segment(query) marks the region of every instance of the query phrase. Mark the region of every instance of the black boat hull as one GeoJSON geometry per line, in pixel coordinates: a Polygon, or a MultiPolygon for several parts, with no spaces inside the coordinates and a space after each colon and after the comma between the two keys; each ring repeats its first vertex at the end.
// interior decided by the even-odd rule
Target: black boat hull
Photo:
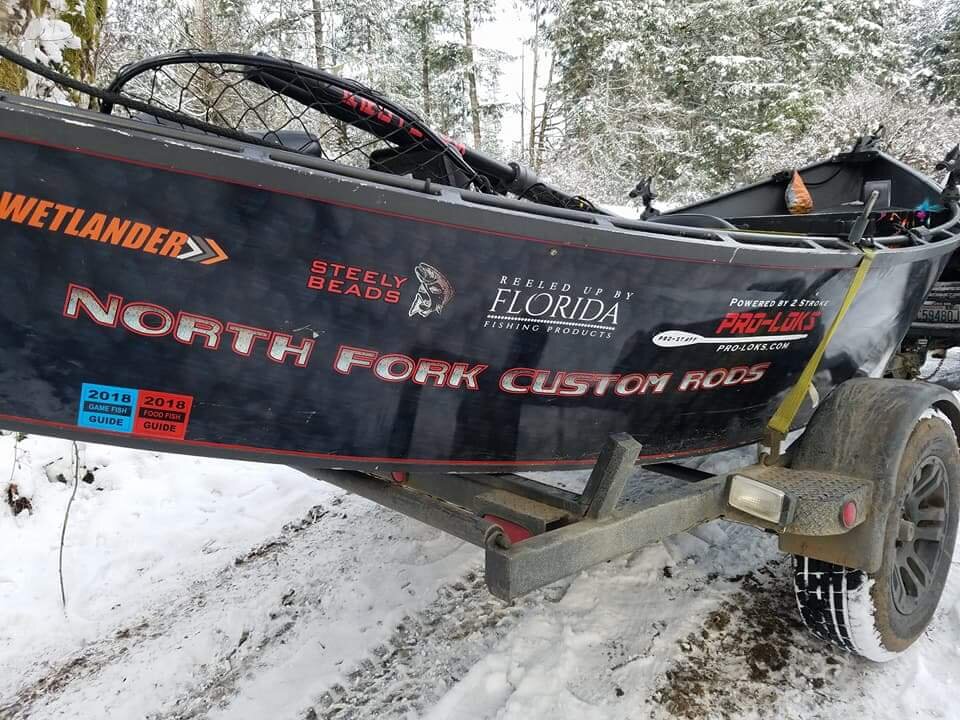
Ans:
{"type": "MultiPolygon", "coordinates": [[[[754,443],[838,311],[860,257],[858,251],[785,249],[659,236],[628,228],[526,213],[465,201],[466,193],[439,195],[324,173],[232,143],[160,135],[114,120],[61,110],[0,102],[0,349],[0,425],[139,447],[327,467],[473,469],[555,468],[591,464],[610,433],[627,431],[639,439],[646,462],[754,443]]],[[[881,374],[956,242],[881,253],[815,378],[820,398],[851,376],[881,374]]]]}

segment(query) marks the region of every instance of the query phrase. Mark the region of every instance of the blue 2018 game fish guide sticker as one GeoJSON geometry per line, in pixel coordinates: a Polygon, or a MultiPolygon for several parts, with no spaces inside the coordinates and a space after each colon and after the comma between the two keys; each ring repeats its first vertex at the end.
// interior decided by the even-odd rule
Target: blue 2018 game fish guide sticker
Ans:
{"type": "Polygon", "coordinates": [[[77,424],[81,427],[109,430],[116,432],[131,433],[133,429],[134,418],[138,400],[138,389],[87,383],[82,383],[81,400],[77,424]]]}

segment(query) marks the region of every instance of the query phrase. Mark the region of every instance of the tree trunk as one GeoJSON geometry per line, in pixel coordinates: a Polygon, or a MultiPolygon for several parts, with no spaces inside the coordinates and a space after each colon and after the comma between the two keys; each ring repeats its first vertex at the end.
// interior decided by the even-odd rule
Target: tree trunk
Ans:
{"type": "MultiPolygon", "coordinates": [[[[224,116],[222,108],[218,107],[218,100],[224,99],[228,108],[231,104],[232,97],[225,96],[222,91],[223,86],[209,73],[190,74],[189,66],[185,66],[184,74],[180,79],[184,86],[188,85],[201,103],[202,119],[207,122],[229,124],[229,120],[224,116]]],[[[217,49],[215,20],[216,10],[210,7],[211,0],[196,0],[194,19],[195,30],[193,38],[200,49],[211,50],[217,49]]],[[[191,102],[188,92],[182,101],[183,105],[180,110],[194,110],[187,105],[191,102]]]]}
{"type": "Polygon", "coordinates": [[[473,143],[475,148],[479,148],[481,144],[480,109],[477,87],[477,81],[472,34],[471,0],[463,0],[463,7],[464,29],[466,67],[464,75],[468,85],[473,135],[473,143]]]}
{"type": "Polygon", "coordinates": [[[521,80],[520,103],[520,157],[525,157],[525,139],[526,129],[525,116],[526,106],[525,71],[525,49],[521,45],[521,80]]]}
{"type": "Polygon", "coordinates": [[[533,58],[531,92],[531,107],[529,131],[529,160],[532,166],[536,161],[534,151],[536,138],[537,118],[537,90],[539,55],[540,13],[540,1],[536,0],[534,7],[535,28],[532,43],[533,58]]]}
{"type": "Polygon", "coordinates": [[[318,70],[325,68],[325,43],[323,21],[323,0],[312,0],[315,49],[315,59],[318,70]]]}
{"type": "MultiPolygon", "coordinates": [[[[533,165],[535,172],[539,173],[542,165],[545,142],[545,137],[548,126],[551,111],[552,93],[552,88],[556,56],[554,52],[551,57],[548,75],[548,79],[545,91],[543,110],[541,114],[539,132],[535,157],[533,161],[533,165]]],[[[531,148],[531,155],[535,154],[531,148]]]]}
{"type": "MultiPolygon", "coordinates": [[[[23,31],[31,16],[31,4],[24,0],[14,3],[8,3],[0,0],[0,43],[17,51],[21,50],[19,43],[23,31]],[[19,4],[25,18],[21,24],[11,10],[19,4]]],[[[26,87],[27,77],[25,73],[21,68],[3,58],[0,62],[0,89],[20,92],[26,87]]]]}
{"type": "Polygon", "coordinates": [[[425,121],[430,122],[432,113],[431,102],[430,79],[430,28],[429,21],[424,17],[420,28],[421,62],[421,80],[422,100],[424,116],[425,121]]]}
{"type": "Polygon", "coordinates": [[[211,23],[210,11],[207,0],[197,0],[195,4],[196,9],[194,17],[196,28],[194,32],[194,36],[200,50],[211,50],[215,49],[213,43],[213,35],[211,23]]]}

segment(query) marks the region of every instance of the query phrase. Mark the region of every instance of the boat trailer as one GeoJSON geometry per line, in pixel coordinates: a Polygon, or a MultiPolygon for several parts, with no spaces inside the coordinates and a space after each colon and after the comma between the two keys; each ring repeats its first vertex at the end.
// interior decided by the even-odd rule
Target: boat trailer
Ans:
{"type": "Polygon", "coordinates": [[[642,446],[628,434],[612,435],[594,467],[583,492],[579,494],[515,474],[452,474],[407,473],[389,480],[350,471],[311,471],[317,478],[423,522],[485,549],[486,579],[490,593],[507,601],[583,570],[723,516],[783,534],[841,534],[863,522],[871,497],[871,483],[835,474],[818,475],[757,464],[730,474],[715,475],[673,463],[659,463],[643,468],[654,473],[637,472],[636,460],[642,446]]]}
{"type": "Polygon", "coordinates": [[[603,562],[718,518],[751,525],[778,535],[781,550],[872,573],[880,567],[888,516],[894,500],[899,462],[898,446],[905,445],[914,427],[932,408],[956,430],[960,425],[960,408],[952,394],[940,387],[923,383],[863,378],[846,382],[820,406],[804,434],[774,464],[768,460],[716,475],[669,461],[637,467],[641,444],[625,433],[611,436],[593,468],[583,492],[576,493],[515,474],[467,474],[396,473],[381,477],[358,472],[300,469],[314,477],[416,519],[485,549],[486,581],[492,594],[507,601],[603,562]]]}

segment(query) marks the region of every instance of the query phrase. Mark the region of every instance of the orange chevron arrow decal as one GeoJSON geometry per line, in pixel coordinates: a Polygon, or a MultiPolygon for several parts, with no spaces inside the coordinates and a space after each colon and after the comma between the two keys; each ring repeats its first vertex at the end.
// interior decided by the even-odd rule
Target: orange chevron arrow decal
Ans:
{"type": "Polygon", "coordinates": [[[206,265],[213,265],[228,259],[228,256],[222,249],[213,239],[205,237],[205,240],[209,246],[211,251],[215,253],[214,257],[209,258],[202,261],[201,264],[206,265]]]}

